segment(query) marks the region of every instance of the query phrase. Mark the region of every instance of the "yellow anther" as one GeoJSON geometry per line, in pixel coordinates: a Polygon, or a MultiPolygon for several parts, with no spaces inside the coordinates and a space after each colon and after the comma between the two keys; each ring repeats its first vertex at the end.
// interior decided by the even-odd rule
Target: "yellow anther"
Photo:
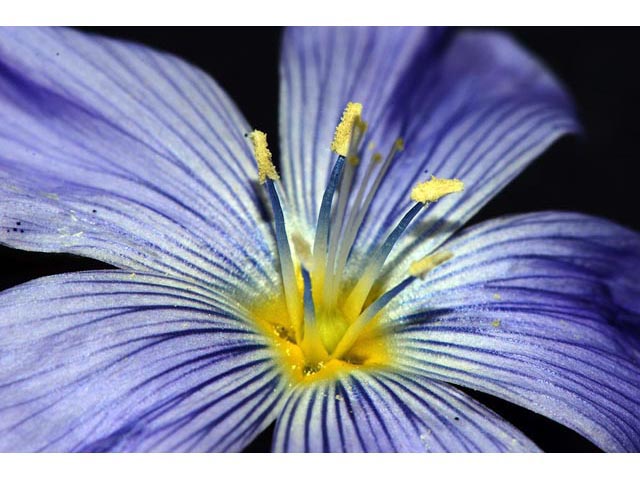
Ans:
{"type": "Polygon", "coordinates": [[[257,130],[255,130],[249,134],[249,137],[252,142],[254,150],[254,154],[258,168],[258,175],[260,184],[263,184],[266,180],[268,178],[272,180],[277,180],[280,178],[272,161],[272,156],[267,143],[267,138],[265,133],[257,130]]]}
{"type": "Polygon", "coordinates": [[[449,194],[459,192],[463,190],[464,186],[463,182],[457,179],[451,179],[437,178],[433,175],[432,178],[425,182],[421,183],[414,187],[411,193],[411,199],[416,202],[427,203],[434,202],[449,194]]]}
{"type": "Polygon", "coordinates": [[[352,134],[356,122],[362,123],[360,119],[362,111],[362,104],[349,102],[344,111],[340,122],[336,128],[333,141],[331,145],[331,150],[339,155],[345,156],[346,158],[348,152],[352,134]]]}
{"type": "Polygon", "coordinates": [[[404,141],[402,138],[398,138],[394,143],[394,148],[399,151],[405,150],[404,149],[404,141]]]}
{"type": "Polygon", "coordinates": [[[409,274],[414,277],[422,278],[436,267],[453,257],[452,253],[448,251],[440,251],[412,263],[409,268],[409,274]]]}
{"type": "Polygon", "coordinates": [[[381,154],[376,152],[377,153],[374,153],[372,157],[372,161],[373,163],[377,163],[381,162],[383,158],[381,154]]]}

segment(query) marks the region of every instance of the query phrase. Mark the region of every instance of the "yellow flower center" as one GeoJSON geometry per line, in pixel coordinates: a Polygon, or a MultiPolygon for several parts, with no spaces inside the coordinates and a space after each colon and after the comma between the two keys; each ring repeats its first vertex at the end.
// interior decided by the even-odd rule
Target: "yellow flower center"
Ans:
{"type": "MultiPolygon", "coordinates": [[[[374,323],[360,335],[349,351],[339,358],[332,358],[328,352],[307,341],[297,342],[293,324],[289,318],[285,300],[282,296],[275,295],[258,301],[251,310],[254,319],[260,330],[269,340],[285,374],[291,383],[316,381],[331,378],[340,373],[356,368],[368,368],[389,365],[392,361],[392,348],[382,330],[374,323]]],[[[323,345],[337,344],[352,321],[343,316],[337,311],[330,315],[318,315],[318,336],[323,345]]]]}

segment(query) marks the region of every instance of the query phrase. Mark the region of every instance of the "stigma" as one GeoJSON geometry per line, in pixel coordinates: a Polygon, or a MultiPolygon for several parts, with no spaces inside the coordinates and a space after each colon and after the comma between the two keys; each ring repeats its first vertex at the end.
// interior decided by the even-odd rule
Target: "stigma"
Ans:
{"type": "Polygon", "coordinates": [[[439,251],[413,262],[402,280],[394,286],[382,288],[379,276],[390,253],[414,220],[432,204],[447,195],[461,192],[465,186],[460,180],[433,177],[416,185],[410,195],[412,204],[381,243],[355,256],[355,240],[388,169],[404,149],[404,142],[397,138],[386,155],[376,152],[363,161],[367,123],[362,120],[362,104],[350,102],[345,108],[329,148],[337,155],[321,201],[312,245],[306,245],[301,235],[291,229],[291,222],[286,222],[277,173],[264,132],[254,131],[249,135],[257,164],[259,181],[266,189],[273,214],[273,220],[280,271],[281,288],[278,294],[259,299],[250,309],[259,327],[271,340],[283,366],[293,380],[303,382],[323,379],[348,369],[387,365],[393,362],[393,349],[380,326],[387,307],[397,295],[453,256],[449,251],[439,251]],[[357,169],[365,169],[356,188],[354,181],[357,169]],[[357,278],[348,276],[345,272],[358,272],[357,278]]]}

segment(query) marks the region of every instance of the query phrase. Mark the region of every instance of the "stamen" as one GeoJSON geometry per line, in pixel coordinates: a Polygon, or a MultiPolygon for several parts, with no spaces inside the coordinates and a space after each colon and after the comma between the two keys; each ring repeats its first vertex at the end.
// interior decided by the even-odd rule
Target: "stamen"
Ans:
{"type": "Polygon", "coordinates": [[[256,130],[249,135],[254,147],[254,153],[258,169],[259,180],[261,184],[265,184],[273,211],[276,237],[276,243],[280,260],[284,294],[291,322],[296,333],[297,340],[301,339],[304,318],[303,317],[299,300],[298,290],[292,258],[285,225],[284,214],[274,181],[280,179],[271,160],[271,156],[266,139],[266,134],[256,130]]]}
{"type": "Polygon", "coordinates": [[[331,358],[339,358],[349,351],[364,329],[379,312],[394,298],[417,279],[422,279],[431,270],[453,257],[453,253],[446,251],[441,251],[412,263],[409,269],[410,276],[403,280],[394,287],[387,291],[366,308],[356,320],[351,324],[334,350],[331,354],[331,358]]]}
{"type": "Polygon", "coordinates": [[[357,315],[364,304],[379,272],[395,244],[399,239],[411,222],[425,206],[451,193],[460,192],[463,188],[463,182],[456,179],[440,179],[432,176],[431,180],[419,184],[412,190],[411,199],[417,202],[404,216],[382,245],[374,254],[363,274],[344,304],[344,308],[347,315],[357,315]]]}
{"type": "Polygon", "coordinates": [[[335,305],[336,288],[340,282],[335,277],[336,270],[335,265],[336,256],[340,237],[342,232],[345,228],[344,222],[347,203],[351,189],[356,168],[359,163],[359,159],[356,154],[359,145],[364,135],[366,128],[366,124],[359,119],[361,118],[356,118],[353,122],[353,130],[350,139],[351,141],[348,150],[348,162],[345,169],[338,192],[338,203],[336,213],[333,222],[334,228],[331,230],[330,235],[323,293],[323,303],[328,310],[333,309],[335,305]]]}
{"type": "Polygon", "coordinates": [[[362,112],[362,104],[349,102],[344,111],[340,122],[336,128],[333,141],[331,145],[331,150],[341,156],[347,157],[349,151],[349,147],[351,143],[351,137],[354,130],[354,124],[360,119],[362,112]]]}

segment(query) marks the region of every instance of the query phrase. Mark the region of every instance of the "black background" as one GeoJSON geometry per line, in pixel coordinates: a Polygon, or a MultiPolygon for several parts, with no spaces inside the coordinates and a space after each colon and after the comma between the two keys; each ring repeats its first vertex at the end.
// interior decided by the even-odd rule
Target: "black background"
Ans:
{"type": "MultiPolygon", "coordinates": [[[[548,65],[564,82],[574,96],[585,131],[585,137],[561,139],[475,216],[472,223],[509,213],[519,213],[548,209],[572,210],[606,217],[640,232],[637,146],[640,139],[640,122],[638,118],[640,75],[637,59],[639,31],[635,29],[577,28],[512,28],[507,30],[548,65]]],[[[281,31],[276,28],[211,28],[207,29],[93,28],[87,30],[138,41],[183,57],[211,74],[237,103],[251,125],[267,132],[275,139],[277,132],[278,82],[278,56],[281,31]]],[[[568,452],[598,451],[592,444],[571,431],[545,418],[483,394],[469,392],[519,427],[545,451],[568,452]]],[[[108,267],[99,262],[66,255],[23,252],[0,247],[0,290],[40,276],[64,272],[108,267]]],[[[267,451],[270,446],[271,428],[249,446],[248,451],[267,451]]],[[[277,159],[277,143],[272,141],[272,148],[277,159]]]]}

